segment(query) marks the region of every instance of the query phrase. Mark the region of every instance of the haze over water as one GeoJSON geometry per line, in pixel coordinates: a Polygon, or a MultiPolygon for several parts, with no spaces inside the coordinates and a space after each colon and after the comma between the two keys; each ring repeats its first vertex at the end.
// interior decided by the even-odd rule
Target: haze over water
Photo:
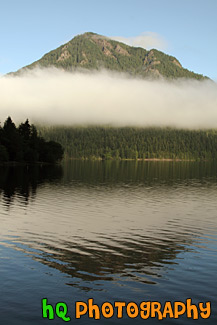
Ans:
{"type": "MultiPolygon", "coordinates": [[[[217,166],[213,163],[179,162],[110,162],[70,161],[61,166],[49,167],[0,167],[0,227],[0,280],[1,286],[0,309],[3,324],[60,324],[64,322],[59,319],[47,320],[41,318],[41,299],[46,297],[51,305],[64,300],[68,305],[71,321],[80,324],[97,323],[84,316],[79,320],[73,319],[75,301],[86,301],[91,298],[100,305],[106,301],[133,301],[139,303],[143,301],[184,301],[188,298],[192,298],[194,303],[211,301],[212,311],[211,317],[207,320],[200,319],[195,322],[202,324],[215,324],[217,319],[217,285],[216,281],[217,259],[217,176],[217,166]]],[[[140,318],[130,319],[126,315],[121,320],[114,317],[107,320],[101,319],[98,323],[123,324],[141,324],[145,321],[140,318]]],[[[178,319],[164,319],[165,324],[191,324],[196,323],[191,319],[187,319],[183,316],[178,319]]],[[[156,319],[147,319],[146,324],[159,324],[156,319]]]]}

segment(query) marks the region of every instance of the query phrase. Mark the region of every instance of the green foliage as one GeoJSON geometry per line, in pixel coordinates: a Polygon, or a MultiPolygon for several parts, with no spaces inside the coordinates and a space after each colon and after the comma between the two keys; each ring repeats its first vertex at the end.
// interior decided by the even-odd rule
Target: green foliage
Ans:
{"type": "Polygon", "coordinates": [[[43,162],[55,163],[57,161],[62,159],[63,155],[63,149],[61,145],[53,141],[47,142],[42,138],[37,136],[37,131],[34,125],[30,125],[28,119],[27,119],[25,123],[21,123],[17,129],[15,125],[10,117],[8,117],[4,124],[3,128],[0,128],[0,162],[14,161],[17,162],[27,162],[34,163],[38,161],[43,162]]]}
{"type": "Polygon", "coordinates": [[[31,69],[37,66],[46,67],[50,67],[52,66],[66,70],[71,71],[77,68],[90,69],[98,70],[102,68],[115,71],[123,72],[144,77],[152,77],[156,78],[162,76],[166,78],[187,78],[204,79],[204,75],[196,74],[183,68],[176,58],[165,54],[155,49],[148,51],[142,48],[131,47],[127,45],[93,33],[84,33],[86,34],[76,36],[72,40],[56,49],[46,54],[39,60],[22,69],[31,69]]]}
{"type": "Polygon", "coordinates": [[[141,128],[125,127],[121,128],[103,127],[42,127],[39,129],[40,133],[46,140],[59,142],[65,148],[65,157],[69,157],[79,159],[145,159],[149,158],[166,159],[181,159],[194,160],[217,159],[217,131],[213,130],[206,131],[204,130],[183,130],[167,128],[141,128]]]}

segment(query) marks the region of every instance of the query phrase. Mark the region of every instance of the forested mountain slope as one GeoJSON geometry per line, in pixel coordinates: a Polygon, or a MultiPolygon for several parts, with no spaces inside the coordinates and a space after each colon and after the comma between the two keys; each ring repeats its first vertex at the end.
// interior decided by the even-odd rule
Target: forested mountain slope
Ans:
{"type": "Polygon", "coordinates": [[[95,70],[106,69],[114,71],[129,73],[134,76],[149,77],[156,78],[160,77],[171,78],[192,78],[200,80],[205,78],[203,75],[197,74],[188,70],[183,68],[180,62],[175,58],[155,49],[148,51],[139,47],[133,47],[97,34],[88,32],[77,36],[67,43],[46,54],[39,60],[19,70],[16,74],[27,69],[32,69],[38,66],[41,67],[57,67],[68,71],[72,71],[77,68],[81,68],[85,70],[95,70]]]}
{"type": "Polygon", "coordinates": [[[217,159],[217,130],[190,130],[166,128],[151,128],[121,127],[117,128],[113,127],[102,127],[98,126],[96,127],[39,127],[40,134],[48,141],[52,140],[61,143],[65,150],[65,155],[70,158],[97,159],[151,159],[155,158],[160,159],[173,159],[196,160],[217,159]]]}

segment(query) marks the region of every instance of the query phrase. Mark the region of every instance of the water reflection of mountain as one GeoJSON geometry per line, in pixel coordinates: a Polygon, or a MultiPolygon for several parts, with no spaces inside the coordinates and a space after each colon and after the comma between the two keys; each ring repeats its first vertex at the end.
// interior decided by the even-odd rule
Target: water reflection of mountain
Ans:
{"type": "Polygon", "coordinates": [[[134,281],[141,283],[152,285],[157,284],[162,273],[163,268],[172,267],[173,264],[177,264],[177,257],[179,253],[187,251],[189,246],[192,242],[192,238],[176,237],[174,233],[174,239],[145,237],[140,236],[136,239],[110,239],[109,243],[106,241],[88,241],[82,245],[82,239],[75,242],[68,242],[64,241],[52,246],[52,241],[48,244],[44,243],[40,243],[40,251],[37,250],[39,243],[34,243],[28,244],[21,238],[19,239],[24,245],[23,251],[29,255],[32,255],[32,248],[34,251],[32,257],[39,262],[44,264],[61,272],[67,276],[67,285],[74,286],[86,291],[93,290],[94,285],[94,281],[96,285],[95,290],[100,290],[102,281],[134,281]]]}
{"type": "Polygon", "coordinates": [[[58,165],[27,165],[25,166],[0,166],[0,194],[2,191],[2,197],[4,204],[8,206],[12,203],[15,196],[19,198],[22,202],[22,203],[26,204],[30,198],[33,200],[36,194],[37,186],[46,183],[50,183],[56,181],[62,177],[62,167],[58,165]]]}
{"type": "MultiPolygon", "coordinates": [[[[84,281],[105,280],[111,281],[119,274],[123,278],[131,278],[132,280],[142,282],[148,284],[155,284],[161,272],[159,270],[166,264],[173,264],[178,253],[185,250],[184,244],[180,245],[175,242],[164,240],[158,244],[152,239],[144,238],[144,240],[131,242],[130,240],[120,241],[117,240],[109,245],[105,243],[93,243],[98,245],[100,249],[91,249],[91,243],[90,241],[86,247],[78,244],[76,246],[77,253],[72,250],[76,248],[71,243],[67,243],[65,249],[55,249],[52,247],[47,247],[48,251],[53,251],[52,255],[44,253],[42,257],[38,259],[43,263],[55,268],[75,279],[84,281]]],[[[69,284],[74,285],[74,283],[69,280],[69,284]]]]}
{"type": "Polygon", "coordinates": [[[19,227],[13,222],[15,213],[4,220],[4,228],[3,235],[16,249],[20,249],[39,262],[63,273],[68,284],[87,290],[93,290],[94,284],[101,291],[100,281],[135,281],[147,284],[157,284],[163,272],[167,267],[173,268],[179,254],[188,251],[203,231],[203,204],[195,213],[196,205],[191,205],[192,198],[197,194],[197,200],[204,199],[204,209],[216,196],[216,167],[211,163],[173,162],[107,162],[71,161],[61,167],[56,165],[52,170],[50,165],[28,171],[24,167],[8,168],[6,173],[1,175],[0,186],[3,192],[3,200],[12,199],[18,193],[28,201],[29,197],[35,197],[34,205],[27,212],[27,217],[21,207],[19,217],[19,227]],[[205,184],[199,193],[194,189],[198,182],[205,184]],[[37,185],[46,183],[50,183],[49,187],[40,187],[35,196],[37,185]],[[173,190],[177,184],[177,191],[173,190]],[[182,215],[178,212],[182,208],[182,215]],[[201,215],[201,220],[198,214],[198,210],[201,215]]]}

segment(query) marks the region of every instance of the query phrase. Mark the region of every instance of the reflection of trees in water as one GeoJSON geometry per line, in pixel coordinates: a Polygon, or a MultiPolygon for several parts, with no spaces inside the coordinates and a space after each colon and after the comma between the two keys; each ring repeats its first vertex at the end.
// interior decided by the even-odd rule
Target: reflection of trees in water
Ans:
{"type": "Polygon", "coordinates": [[[95,185],[100,186],[109,185],[113,186],[127,184],[138,184],[140,183],[148,185],[158,185],[163,183],[165,185],[172,185],[184,181],[201,180],[208,177],[216,178],[217,164],[212,162],[168,161],[82,161],[71,161],[64,166],[64,182],[76,181],[85,185],[95,185]]]}
{"type": "Polygon", "coordinates": [[[24,166],[0,166],[0,191],[2,192],[2,196],[4,204],[8,206],[12,203],[15,196],[21,200],[23,204],[28,203],[29,198],[34,199],[38,185],[48,182],[49,183],[61,178],[62,176],[62,167],[58,165],[28,165],[24,166]]]}
{"type": "Polygon", "coordinates": [[[169,162],[115,161],[82,161],[77,160],[67,162],[63,167],[59,165],[6,166],[0,166],[0,192],[3,191],[3,200],[5,204],[9,206],[15,196],[19,197],[23,203],[28,202],[29,198],[34,198],[38,184],[49,183],[57,180],[63,178],[63,182],[67,184],[73,182],[73,186],[79,185],[80,186],[121,186],[131,184],[157,185],[162,184],[170,186],[183,181],[200,180],[204,178],[216,176],[217,165],[212,163],[182,162],[169,162]]]}
{"type": "MultiPolygon", "coordinates": [[[[67,285],[76,286],[86,291],[94,289],[93,281],[99,285],[96,290],[100,290],[100,285],[100,281],[113,281],[118,278],[124,280],[130,281],[130,280],[152,285],[158,282],[157,278],[161,278],[161,269],[177,263],[176,258],[179,253],[187,250],[189,245],[192,241],[185,238],[173,236],[173,239],[162,239],[138,235],[137,239],[133,240],[127,239],[110,239],[108,243],[106,240],[87,240],[85,244],[79,243],[79,237],[75,243],[64,241],[59,243],[58,247],[55,245],[40,243],[40,249],[39,254],[33,255],[33,258],[39,262],[56,269],[67,275],[68,280],[67,285]]],[[[30,250],[38,248],[38,243],[27,244],[30,250]]],[[[23,251],[29,254],[28,248],[23,251]]]]}

